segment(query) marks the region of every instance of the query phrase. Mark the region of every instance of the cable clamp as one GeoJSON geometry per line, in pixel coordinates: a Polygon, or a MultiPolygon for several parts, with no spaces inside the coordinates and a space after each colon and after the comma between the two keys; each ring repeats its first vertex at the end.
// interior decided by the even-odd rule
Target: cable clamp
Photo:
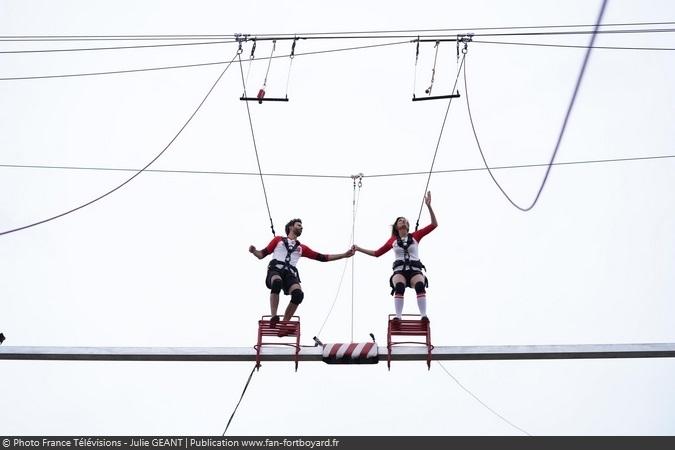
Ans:
{"type": "Polygon", "coordinates": [[[361,188],[362,186],[362,180],[364,176],[364,174],[362,173],[357,173],[359,174],[351,175],[351,176],[355,188],[357,185],[357,179],[358,181],[358,187],[361,188]]]}
{"type": "Polygon", "coordinates": [[[242,44],[247,41],[250,34],[235,33],[234,36],[236,43],[237,41],[239,46],[238,49],[237,54],[240,55],[243,51],[242,44]]]}
{"type": "Polygon", "coordinates": [[[459,58],[459,47],[460,43],[463,43],[462,54],[466,55],[465,54],[468,52],[468,43],[473,41],[473,39],[474,33],[468,33],[464,35],[457,35],[457,58],[459,58]]]}

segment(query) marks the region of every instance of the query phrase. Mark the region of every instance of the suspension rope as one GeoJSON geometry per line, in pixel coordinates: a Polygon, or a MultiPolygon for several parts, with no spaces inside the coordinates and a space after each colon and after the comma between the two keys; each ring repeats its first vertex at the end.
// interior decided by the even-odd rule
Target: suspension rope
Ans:
{"type": "Polygon", "coordinates": [[[273,40],[273,44],[270,56],[268,60],[268,65],[264,80],[263,87],[264,88],[266,87],[269,71],[270,71],[271,63],[276,46],[276,40],[273,40]]]}
{"type": "Polygon", "coordinates": [[[471,112],[467,86],[466,65],[464,71],[464,81],[467,109],[472,129],[479,152],[491,178],[496,185],[509,202],[516,208],[524,212],[530,211],[535,205],[540,197],[549,175],[558,151],[579,90],[593,46],[604,12],[608,0],[603,0],[593,33],[590,41],[579,73],[576,82],[563,122],[560,132],[544,176],[533,201],[529,206],[523,207],[514,202],[499,183],[490,169],[479,141],[471,112]]]}
{"type": "Polygon", "coordinates": [[[417,74],[418,66],[419,53],[420,41],[419,36],[418,36],[416,44],[415,63],[414,68],[414,72],[413,93],[413,99],[415,99],[416,83],[417,74]]]}
{"type": "MultiPolygon", "coordinates": [[[[426,95],[431,95],[435,77],[435,73],[437,61],[437,58],[440,45],[440,41],[436,41],[435,46],[434,45],[435,49],[434,64],[433,65],[431,78],[430,85],[425,91],[426,95]]],[[[454,93],[454,88],[453,91],[454,93]]]]}
{"type": "Polygon", "coordinates": [[[236,54],[220,74],[197,107],[178,131],[165,147],[149,162],[128,179],[114,188],[99,196],[81,205],[59,214],[33,223],[16,228],[0,232],[0,236],[26,229],[57,219],[84,208],[104,198],[120,189],[129,183],[142,173],[165,153],[173,143],[188,125],[206,101],[215,88],[236,57],[236,54]]]}
{"type": "MultiPolygon", "coordinates": [[[[357,179],[358,181],[358,189],[359,197],[362,184],[363,173],[360,173],[352,176],[353,180],[353,207],[352,230],[351,244],[354,245],[355,239],[355,229],[357,198],[357,179]]],[[[351,261],[352,265],[351,270],[351,342],[354,342],[354,277],[355,271],[354,267],[355,263],[355,258],[351,256],[351,261]]]]}
{"type": "MultiPolygon", "coordinates": [[[[321,326],[315,336],[320,336],[321,333],[328,320],[333,310],[338,298],[344,278],[349,261],[346,258],[343,268],[334,298],[334,299],[324,320],[321,326]]],[[[354,241],[355,225],[355,218],[358,211],[360,196],[360,185],[359,188],[356,192],[355,201],[353,199],[353,215],[352,234],[350,240],[353,246],[354,241]]],[[[365,176],[362,174],[357,175],[361,178],[365,176]]],[[[353,324],[352,326],[352,342],[353,340],[353,324]]],[[[350,177],[354,179],[355,175],[350,177]]],[[[353,271],[353,265],[352,267],[352,273],[353,271]]],[[[354,260],[353,256],[351,259],[354,260]]],[[[353,287],[353,280],[352,285],[353,287]]]]}
{"type": "MultiPolygon", "coordinates": [[[[261,183],[268,215],[270,222],[270,227],[273,235],[276,235],[274,228],[273,222],[265,186],[262,172],[260,162],[251,115],[248,103],[250,102],[243,102],[246,104],[246,108],[251,132],[254,149],[261,183]]],[[[245,79],[244,81],[243,67],[240,55],[241,55],[241,47],[237,54],[239,61],[241,76],[244,92],[244,97],[247,97],[245,79]]]]}
{"type": "Polygon", "coordinates": [[[256,39],[254,37],[249,60],[249,64],[247,72],[245,84],[248,85],[248,82],[251,69],[253,61],[255,58],[256,43],[256,39]]]}
{"type": "MultiPolygon", "coordinates": [[[[442,124],[435,150],[428,176],[425,188],[423,193],[422,200],[419,211],[417,220],[416,222],[415,231],[417,231],[419,227],[419,221],[421,216],[422,210],[424,203],[424,199],[428,189],[430,181],[431,176],[440,144],[446,122],[452,101],[452,97],[448,100],[448,104],[442,124]]],[[[452,92],[455,92],[460,73],[464,64],[466,55],[466,46],[462,57],[462,58],[453,87],[452,92]]]]}
{"type": "Polygon", "coordinates": [[[226,433],[240,404],[248,387],[257,366],[255,364],[249,375],[242,392],[240,398],[233,411],[221,436],[225,436],[226,433]]]}
{"type": "Polygon", "coordinates": [[[441,367],[443,371],[454,380],[457,385],[471,396],[483,406],[495,415],[508,424],[518,430],[529,436],[533,436],[522,428],[517,426],[500,414],[490,407],[474,394],[459,381],[456,377],[452,375],[440,361],[436,361],[441,367]]]}
{"type": "Polygon", "coordinates": [[[287,77],[286,90],[285,97],[288,98],[288,91],[291,73],[291,70],[293,62],[295,55],[295,50],[296,44],[299,38],[296,37],[292,43],[291,52],[289,56],[290,60],[289,65],[287,77]]]}

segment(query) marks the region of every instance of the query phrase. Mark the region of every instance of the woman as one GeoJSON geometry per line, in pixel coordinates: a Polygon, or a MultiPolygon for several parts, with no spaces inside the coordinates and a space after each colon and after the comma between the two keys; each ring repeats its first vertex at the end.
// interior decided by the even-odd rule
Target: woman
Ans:
{"type": "Polygon", "coordinates": [[[438,223],[431,205],[431,192],[429,191],[424,198],[431,217],[431,224],[410,234],[408,220],[403,217],[398,217],[392,226],[392,235],[379,250],[368,250],[355,245],[354,250],[376,257],[383,255],[393,248],[395,256],[393,267],[394,272],[390,280],[390,284],[394,298],[396,317],[392,320],[399,321],[402,316],[405,287],[411,287],[415,289],[417,296],[417,301],[422,321],[429,322],[426,311],[426,293],[425,289],[428,285],[427,279],[421,270],[425,268],[419,258],[418,247],[422,238],[437,227],[438,223]]]}

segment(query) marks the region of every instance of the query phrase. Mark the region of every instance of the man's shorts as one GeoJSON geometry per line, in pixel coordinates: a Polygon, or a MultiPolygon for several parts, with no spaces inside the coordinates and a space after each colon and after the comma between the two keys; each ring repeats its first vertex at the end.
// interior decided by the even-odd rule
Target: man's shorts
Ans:
{"type": "Polygon", "coordinates": [[[267,272],[265,283],[267,288],[270,289],[272,288],[271,284],[271,280],[273,276],[277,275],[281,277],[282,283],[282,288],[285,295],[289,295],[289,290],[292,285],[301,283],[299,279],[295,274],[288,270],[270,267],[267,272]]]}

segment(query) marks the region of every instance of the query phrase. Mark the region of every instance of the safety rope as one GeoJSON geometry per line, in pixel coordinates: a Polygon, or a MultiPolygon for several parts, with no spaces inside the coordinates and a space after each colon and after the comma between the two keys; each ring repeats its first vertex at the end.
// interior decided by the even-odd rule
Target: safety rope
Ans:
{"type": "Polygon", "coordinates": [[[464,71],[464,81],[467,109],[471,125],[477,146],[485,166],[489,174],[493,181],[502,193],[511,204],[518,209],[524,212],[530,211],[535,205],[540,197],[553,165],[569,120],[585,71],[604,12],[608,0],[603,0],[601,8],[579,73],[571,99],[569,103],[561,129],[559,133],[558,138],[544,176],[534,199],[529,206],[523,207],[514,202],[498,182],[495,177],[487,162],[478,138],[471,112],[467,86],[466,65],[464,71]]]}
{"type": "MultiPolygon", "coordinates": [[[[417,231],[419,227],[419,221],[421,216],[422,210],[424,203],[424,199],[428,189],[430,181],[431,176],[440,144],[446,122],[452,101],[452,97],[448,100],[448,104],[442,124],[431,165],[428,176],[425,188],[423,192],[422,200],[419,211],[415,227],[415,231],[417,231]]],[[[464,64],[467,50],[466,51],[466,46],[462,51],[463,55],[457,74],[453,87],[452,92],[455,92],[460,73],[464,64]]]]}
{"type": "Polygon", "coordinates": [[[253,369],[249,375],[242,392],[240,398],[233,411],[221,436],[225,436],[226,433],[240,404],[248,387],[257,366],[258,365],[254,365],[253,369]]]}
{"type": "MultiPolygon", "coordinates": [[[[262,187],[266,206],[270,222],[270,226],[273,235],[276,235],[274,228],[273,222],[265,186],[262,172],[260,162],[251,115],[248,103],[250,102],[244,102],[246,106],[247,113],[252,137],[257,164],[262,187]]],[[[246,95],[246,85],[243,72],[243,67],[241,59],[241,42],[240,47],[238,53],[239,62],[242,82],[244,91],[244,97],[248,96],[246,95]]]]}

